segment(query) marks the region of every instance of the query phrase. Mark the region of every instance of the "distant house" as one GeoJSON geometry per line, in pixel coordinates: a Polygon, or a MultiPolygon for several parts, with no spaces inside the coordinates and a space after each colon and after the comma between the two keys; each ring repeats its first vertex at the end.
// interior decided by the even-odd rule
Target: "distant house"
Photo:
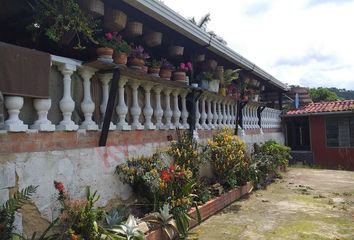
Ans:
{"type": "Polygon", "coordinates": [[[289,110],[284,116],[286,128],[286,144],[292,148],[295,160],[311,161],[316,165],[328,168],[341,168],[350,170],[354,170],[354,100],[345,100],[343,101],[312,103],[298,109],[289,110]]]}

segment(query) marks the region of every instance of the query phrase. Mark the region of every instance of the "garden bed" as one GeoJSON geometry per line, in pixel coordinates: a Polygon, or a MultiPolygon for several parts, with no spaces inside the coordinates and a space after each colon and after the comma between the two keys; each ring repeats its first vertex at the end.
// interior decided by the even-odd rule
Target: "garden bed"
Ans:
{"type": "MultiPolygon", "coordinates": [[[[247,182],[244,186],[233,189],[228,192],[221,195],[210,200],[204,204],[198,207],[200,213],[201,221],[205,221],[208,218],[229,205],[252,191],[254,185],[250,182],[247,182]]],[[[146,236],[146,240],[165,240],[162,229],[157,229],[148,233],[146,236]]],[[[191,229],[199,224],[198,221],[197,212],[195,208],[193,208],[188,212],[192,218],[189,224],[191,229]]]]}

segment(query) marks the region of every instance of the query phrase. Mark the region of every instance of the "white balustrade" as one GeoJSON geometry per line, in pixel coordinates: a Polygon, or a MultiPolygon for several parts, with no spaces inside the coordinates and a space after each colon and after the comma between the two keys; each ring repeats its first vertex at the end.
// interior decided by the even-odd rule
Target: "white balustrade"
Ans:
{"type": "Polygon", "coordinates": [[[221,98],[218,102],[218,128],[221,129],[223,128],[223,117],[222,106],[222,102],[221,98]]]}
{"type": "Polygon", "coordinates": [[[209,129],[207,124],[206,123],[207,115],[205,107],[205,103],[206,97],[205,95],[201,97],[201,125],[203,129],[207,130],[209,129]]]}
{"type": "Polygon", "coordinates": [[[154,86],[148,83],[144,83],[143,86],[143,87],[145,91],[145,106],[143,110],[143,111],[145,118],[144,128],[149,130],[154,129],[156,129],[156,126],[152,123],[151,119],[153,114],[153,109],[151,106],[151,89],[154,86]]]}
{"type": "Polygon", "coordinates": [[[188,118],[189,114],[186,107],[186,100],[187,92],[185,91],[181,93],[182,110],[181,115],[182,121],[182,125],[184,129],[189,129],[188,118]]]}
{"type": "Polygon", "coordinates": [[[232,122],[231,107],[231,103],[229,100],[227,103],[227,120],[228,118],[227,124],[230,129],[232,126],[232,122]]]}
{"type": "Polygon", "coordinates": [[[60,110],[62,111],[63,119],[56,128],[59,130],[72,131],[76,131],[79,127],[71,118],[73,112],[75,108],[75,103],[72,98],[71,95],[71,76],[76,69],[76,67],[77,66],[65,63],[60,65],[59,66],[58,68],[63,75],[63,85],[64,83],[63,95],[62,99],[60,101],[60,110]]]}
{"type": "Polygon", "coordinates": [[[47,119],[48,112],[51,106],[51,99],[34,99],[33,102],[34,108],[35,108],[37,112],[38,118],[34,123],[34,124],[29,127],[32,129],[36,129],[40,131],[47,131],[45,132],[55,131],[55,125],[51,123],[51,121],[47,119]]]}
{"type": "MultiPolygon", "coordinates": [[[[102,86],[102,98],[100,108],[102,118],[101,127],[102,128],[106,110],[108,102],[109,94],[109,83],[111,80],[113,76],[113,74],[112,73],[109,73],[105,74],[99,74],[98,76],[101,82],[102,86]]],[[[110,121],[109,130],[114,130],[116,129],[116,125],[115,125],[111,122],[110,121]]]]}
{"type": "Polygon", "coordinates": [[[123,79],[120,79],[118,85],[118,103],[116,107],[116,111],[118,116],[118,121],[116,125],[116,129],[119,130],[131,130],[131,126],[127,123],[126,118],[128,112],[128,108],[125,101],[125,87],[128,80],[124,78],[122,78],[123,79]]]}
{"type": "Polygon", "coordinates": [[[20,120],[19,115],[24,103],[24,101],[23,97],[15,96],[5,96],[5,107],[7,108],[9,116],[7,120],[3,123],[5,123],[5,129],[11,132],[22,132],[27,131],[28,127],[28,125],[24,124],[22,120],[20,120]]]}
{"type": "Polygon", "coordinates": [[[178,90],[174,90],[173,94],[172,92],[173,98],[173,118],[174,126],[179,129],[183,128],[183,127],[180,122],[181,112],[179,109],[178,102],[179,91],[178,90]]]}
{"type": "Polygon", "coordinates": [[[155,123],[157,129],[164,129],[164,125],[162,122],[162,118],[164,113],[162,108],[161,105],[161,95],[162,87],[158,86],[156,86],[155,88],[154,86],[155,98],[156,104],[154,112],[154,116],[156,123],[156,125],[155,123]]]}
{"type": "Polygon", "coordinates": [[[210,129],[214,129],[213,123],[212,122],[213,118],[213,114],[211,108],[211,103],[212,99],[209,97],[207,100],[207,112],[208,128],[210,129]]]}
{"type": "Polygon", "coordinates": [[[139,105],[138,98],[138,88],[140,85],[141,84],[137,81],[133,80],[129,82],[132,90],[132,105],[130,109],[130,112],[132,116],[132,120],[131,127],[133,130],[140,130],[144,129],[144,126],[140,123],[139,118],[141,113],[141,109],[139,105]]]}
{"type": "Polygon", "coordinates": [[[92,116],[95,108],[95,105],[91,97],[91,83],[90,81],[93,75],[95,74],[96,70],[92,68],[88,67],[84,67],[79,69],[79,73],[83,79],[84,96],[83,100],[81,104],[81,108],[84,115],[85,119],[80,126],[80,129],[93,130],[98,130],[98,125],[92,120],[92,116]]]}
{"type": "Polygon", "coordinates": [[[175,129],[175,127],[173,123],[171,121],[173,114],[172,109],[171,111],[170,100],[171,89],[170,88],[166,88],[164,89],[165,99],[165,109],[163,113],[164,118],[165,122],[165,129],[175,129]]]}
{"type": "Polygon", "coordinates": [[[217,104],[217,100],[215,97],[213,100],[213,129],[217,129],[218,127],[218,119],[217,104]]]}
{"type": "Polygon", "coordinates": [[[196,101],[196,105],[195,122],[196,120],[195,125],[195,127],[197,130],[202,129],[202,125],[201,127],[200,122],[201,115],[199,109],[199,100],[196,101]]]}

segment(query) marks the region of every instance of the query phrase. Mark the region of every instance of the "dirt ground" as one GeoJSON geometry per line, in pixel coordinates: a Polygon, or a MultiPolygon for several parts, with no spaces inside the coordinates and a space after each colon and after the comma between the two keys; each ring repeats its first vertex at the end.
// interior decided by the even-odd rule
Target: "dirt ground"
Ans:
{"type": "Polygon", "coordinates": [[[277,239],[281,240],[294,239],[347,239],[354,240],[354,172],[326,170],[320,170],[301,168],[289,168],[282,179],[278,179],[264,190],[255,191],[246,198],[234,203],[217,214],[211,217],[200,225],[192,230],[193,236],[200,240],[253,239],[277,239]]]}

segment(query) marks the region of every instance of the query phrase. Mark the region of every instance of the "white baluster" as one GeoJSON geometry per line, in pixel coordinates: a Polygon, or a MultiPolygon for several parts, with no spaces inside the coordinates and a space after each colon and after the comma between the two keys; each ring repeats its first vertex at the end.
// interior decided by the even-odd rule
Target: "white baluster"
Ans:
{"type": "Polygon", "coordinates": [[[202,125],[201,127],[200,122],[201,115],[199,109],[199,100],[197,100],[196,103],[196,112],[195,117],[196,121],[195,125],[196,124],[195,128],[198,129],[202,129],[202,125]]]}
{"type": "Polygon", "coordinates": [[[247,107],[249,106],[245,105],[242,110],[243,118],[243,129],[248,129],[248,111],[247,107]]]}
{"type": "Polygon", "coordinates": [[[130,109],[130,112],[132,116],[132,120],[131,127],[133,130],[140,130],[144,129],[144,126],[140,123],[139,118],[141,113],[141,109],[138,102],[138,88],[140,84],[139,82],[133,80],[129,82],[132,89],[132,105],[130,109]]]}
{"type": "Polygon", "coordinates": [[[79,69],[79,73],[83,79],[84,96],[83,100],[81,104],[81,108],[84,115],[85,119],[80,126],[80,129],[93,130],[98,130],[98,125],[92,120],[92,116],[95,108],[95,105],[91,97],[91,83],[90,81],[96,70],[92,68],[88,67],[84,67],[79,69]]]}
{"type": "Polygon", "coordinates": [[[254,108],[254,106],[250,106],[251,116],[251,128],[254,129],[256,128],[256,118],[254,108]]]}
{"type": "Polygon", "coordinates": [[[211,110],[211,96],[209,96],[209,98],[207,100],[208,108],[207,106],[207,111],[208,127],[210,129],[214,129],[213,123],[212,122],[213,118],[213,114],[211,110]]]}
{"type": "Polygon", "coordinates": [[[161,106],[161,92],[162,88],[159,86],[155,86],[157,87],[154,87],[156,105],[154,113],[154,117],[156,121],[156,125],[155,123],[157,129],[164,129],[164,124],[162,122],[163,110],[161,106]]]}
{"type": "Polygon", "coordinates": [[[231,102],[229,102],[231,101],[227,102],[228,116],[228,127],[231,128],[232,128],[232,113],[231,102]]]}
{"type": "Polygon", "coordinates": [[[170,103],[170,99],[171,89],[167,88],[164,89],[165,99],[165,106],[164,115],[165,125],[165,129],[175,129],[175,126],[172,124],[171,119],[173,115],[173,113],[171,109],[170,103]]]}
{"type": "Polygon", "coordinates": [[[47,119],[48,112],[51,106],[51,99],[34,99],[33,101],[34,107],[36,110],[38,115],[38,119],[34,122],[35,123],[29,127],[32,129],[36,129],[40,131],[45,131],[49,132],[51,131],[55,131],[55,125],[51,123],[51,121],[47,119]]]}
{"type": "Polygon", "coordinates": [[[60,110],[62,111],[63,119],[56,128],[59,130],[71,131],[75,131],[79,128],[71,118],[73,112],[75,108],[75,103],[72,98],[71,95],[71,76],[76,69],[76,65],[66,64],[61,64],[63,65],[59,65],[58,69],[60,70],[63,75],[63,79],[64,87],[63,97],[60,101],[60,110]]]}
{"type": "Polygon", "coordinates": [[[176,90],[172,93],[174,102],[173,107],[173,116],[174,124],[176,128],[180,128],[183,127],[180,122],[181,112],[179,109],[178,102],[178,98],[179,92],[180,91],[176,90]]]}
{"type": "Polygon", "coordinates": [[[187,92],[183,92],[181,93],[182,107],[182,111],[181,115],[182,119],[182,124],[184,129],[189,129],[188,118],[189,114],[186,107],[186,100],[187,92]]]}
{"type": "Polygon", "coordinates": [[[233,100],[230,104],[231,112],[231,122],[230,122],[232,130],[234,128],[235,114],[235,108],[233,100]]]}
{"type": "Polygon", "coordinates": [[[222,124],[223,122],[223,128],[226,128],[227,126],[227,119],[226,106],[226,102],[224,101],[222,102],[223,108],[223,119],[222,124]]]}
{"type": "Polygon", "coordinates": [[[128,80],[124,78],[122,78],[119,80],[118,93],[118,103],[116,107],[116,111],[118,116],[118,121],[116,125],[116,129],[121,130],[131,130],[131,126],[127,123],[126,118],[126,116],[128,112],[128,108],[125,101],[125,87],[128,80]]]}
{"type": "Polygon", "coordinates": [[[156,129],[156,126],[151,122],[151,118],[153,114],[153,109],[151,106],[151,88],[154,86],[150,85],[152,84],[146,83],[142,85],[145,91],[145,106],[143,110],[143,111],[145,118],[144,128],[147,129],[151,130],[152,129],[156,129]]]}
{"type": "MultiPolygon", "coordinates": [[[[113,76],[112,72],[108,74],[99,74],[98,76],[102,84],[102,99],[100,107],[101,115],[102,115],[102,119],[101,128],[103,125],[104,117],[106,110],[108,102],[109,94],[109,83],[111,80],[113,76]]],[[[116,126],[111,122],[110,121],[109,130],[115,130],[116,128],[116,126]]]]}
{"type": "Polygon", "coordinates": [[[222,103],[221,105],[222,100],[220,100],[222,99],[218,100],[218,129],[222,129],[223,127],[223,116],[222,107],[222,103]]]}
{"type": "Polygon", "coordinates": [[[19,116],[21,108],[23,107],[24,101],[23,97],[15,96],[5,96],[5,106],[8,110],[8,114],[9,114],[8,120],[5,121],[5,129],[11,132],[23,132],[27,131],[28,127],[28,125],[24,124],[22,120],[20,120],[19,116]]]}
{"type": "Polygon", "coordinates": [[[205,108],[205,100],[206,96],[205,95],[201,97],[201,122],[202,128],[206,130],[208,129],[208,125],[206,124],[207,114],[205,108]]]}
{"type": "Polygon", "coordinates": [[[217,104],[217,99],[214,98],[213,101],[213,129],[217,129],[218,127],[218,121],[217,123],[218,119],[217,104]]]}

